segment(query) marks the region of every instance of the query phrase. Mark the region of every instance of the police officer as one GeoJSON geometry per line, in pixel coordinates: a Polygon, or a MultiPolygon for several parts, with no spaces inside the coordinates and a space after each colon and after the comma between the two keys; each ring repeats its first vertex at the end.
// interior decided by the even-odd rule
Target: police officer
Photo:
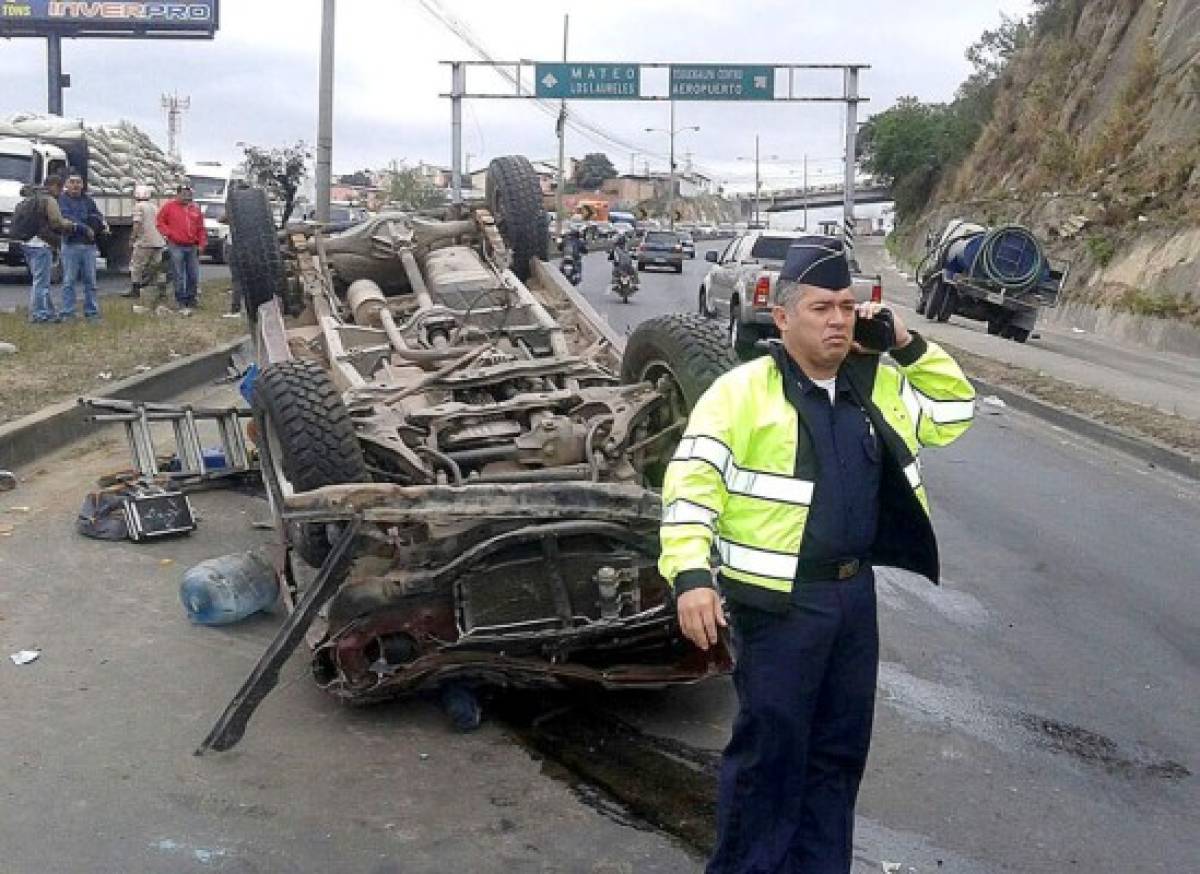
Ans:
{"type": "Polygon", "coordinates": [[[703,650],[715,643],[726,620],[710,569],[712,547],[720,558],[718,581],[730,608],[737,662],[734,677],[740,707],[720,774],[717,843],[708,874],[849,872],[855,803],[870,744],[878,652],[873,563],[904,567],[937,582],[938,556],[917,454],[922,446],[950,444],[972,421],[974,390],[958,366],[942,349],[909,330],[897,316],[892,332],[883,332],[893,365],[854,342],[856,319],[875,319],[879,304],[856,305],[847,261],[839,239],[805,236],[790,247],[777,286],[773,317],[782,337],[769,354],[726,373],[700,398],[665,477],[660,571],[673,584],[682,633],[703,650]]]}

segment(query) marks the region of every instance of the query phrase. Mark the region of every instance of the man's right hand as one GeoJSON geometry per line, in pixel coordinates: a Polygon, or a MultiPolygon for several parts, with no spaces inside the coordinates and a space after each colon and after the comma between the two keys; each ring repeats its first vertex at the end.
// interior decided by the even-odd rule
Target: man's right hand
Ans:
{"type": "Polygon", "coordinates": [[[719,595],[715,589],[704,586],[687,591],[678,597],[676,605],[679,622],[682,633],[699,648],[706,651],[719,640],[719,629],[727,626],[719,595]]]}

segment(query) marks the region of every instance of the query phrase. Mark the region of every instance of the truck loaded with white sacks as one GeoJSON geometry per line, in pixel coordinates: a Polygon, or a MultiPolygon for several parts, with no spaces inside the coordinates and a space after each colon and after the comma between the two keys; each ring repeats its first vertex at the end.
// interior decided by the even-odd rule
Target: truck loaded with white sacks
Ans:
{"type": "Polygon", "coordinates": [[[169,195],[183,176],[183,167],[166,155],[147,135],[128,122],[88,127],[79,119],[22,114],[0,119],[0,265],[16,267],[23,265],[22,247],[9,237],[9,227],[15,207],[23,198],[22,191],[43,186],[48,175],[66,176],[70,171],[82,174],[88,192],[107,220],[111,232],[96,239],[109,270],[126,271],[130,261],[134,185],[148,185],[159,201],[169,195]]]}
{"type": "Polygon", "coordinates": [[[926,242],[926,254],[916,270],[916,280],[920,290],[916,309],[929,319],[944,322],[954,315],[986,322],[988,333],[1023,343],[1030,338],[1041,308],[1056,306],[1069,271],[1069,265],[1053,266],[1033,233],[1023,226],[1011,225],[991,228],[957,219],[950,222],[936,235],[930,230],[926,242]]]}
{"type": "Polygon", "coordinates": [[[277,231],[263,190],[235,186],[226,204],[232,229],[231,270],[246,297],[257,368],[250,393],[263,473],[278,536],[277,570],[289,609],[289,619],[204,746],[224,750],[235,743],[293,646],[307,638],[316,682],[343,700],[366,701],[427,690],[449,682],[532,688],[583,686],[651,688],[696,681],[731,668],[724,643],[705,653],[686,642],[679,632],[669,585],[657,570],[661,480],[695,401],[713,380],[736,363],[721,326],[692,313],[652,318],[623,339],[548,261],[549,242],[538,178],[527,158],[496,158],[488,169],[485,204],[459,213],[383,213],[337,233],[302,223],[277,231]]]}

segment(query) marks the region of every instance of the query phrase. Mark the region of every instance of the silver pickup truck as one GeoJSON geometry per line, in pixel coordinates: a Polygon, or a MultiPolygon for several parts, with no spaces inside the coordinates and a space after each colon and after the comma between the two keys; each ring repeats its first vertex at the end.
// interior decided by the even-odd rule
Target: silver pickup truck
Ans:
{"type": "MultiPolygon", "coordinates": [[[[714,265],[702,281],[699,292],[699,312],[709,318],[723,320],[728,326],[730,342],[739,359],[746,360],[756,355],[756,344],[761,340],[778,336],[771,314],[775,285],[789,247],[799,238],[810,234],[797,231],[755,230],[738,235],[721,251],[708,251],[705,258],[714,265]]],[[[861,302],[882,300],[882,281],[880,275],[870,276],[854,273],[852,279],[857,299],[861,302]]]]}

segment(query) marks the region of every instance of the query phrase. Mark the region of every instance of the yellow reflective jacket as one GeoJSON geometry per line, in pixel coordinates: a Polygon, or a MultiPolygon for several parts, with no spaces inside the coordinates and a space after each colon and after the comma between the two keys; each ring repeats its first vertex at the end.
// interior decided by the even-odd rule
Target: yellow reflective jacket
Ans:
{"type": "MultiPolygon", "coordinates": [[[[718,379],[698,401],[664,478],[660,571],[678,594],[701,585],[711,586],[710,557],[714,549],[720,558],[721,589],[731,599],[767,610],[786,611],[799,569],[799,554],[818,472],[806,424],[798,411],[798,368],[777,342],[770,354],[733,369],[718,379]]],[[[878,533],[871,555],[872,562],[909,569],[938,582],[938,557],[918,455],[921,447],[947,445],[967,430],[974,416],[974,389],[954,360],[938,346],[914,333],[911,344],[890,354],[896,365],[882,362],[877,355],[849,355],[841,369],[884,445],[878,533]]]]}

